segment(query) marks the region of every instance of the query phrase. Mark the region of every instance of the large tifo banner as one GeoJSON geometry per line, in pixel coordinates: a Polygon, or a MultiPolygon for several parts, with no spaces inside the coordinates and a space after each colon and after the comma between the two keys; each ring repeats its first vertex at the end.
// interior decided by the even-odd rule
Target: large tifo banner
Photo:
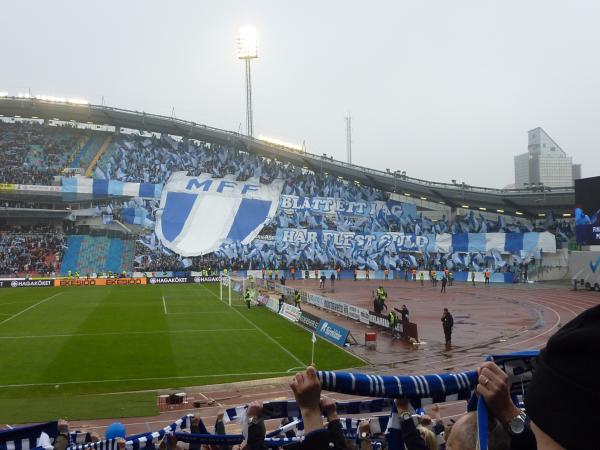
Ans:
{"type": "Polygon", "coordinates": [[[344,215],[365,217],[370,216],[378,216],[381,214],[385,216],[408,217],[416,218],[416,205],[391,200],[389,201],[350,201],[339,198],[325,197],[302,197],[291,195],[281,195],[279,205],[283,210],[308,211],[315,214],[335,214],[339,213],[344,215]]]}
{"type": "Polygon", "coordinates": [[[203,174],[197,177],[186,176],[186,172],[177,172],[172,175],[162,190],[160,208],[156,214],[156,233],[164,246],[178,254],[186,257],[206,254],[217,250],[225,240],[240,241],[245,244],[249,243],[259,234],[265,223],[273,218],[277,210],[279,197],[283,186],[283,180],[277,180],[268,185],[250,181],[238,182],[228,178],[212,178],[210,174],[203,174]]]}
{"type": "Polygon", "coordinates": [[[330,243],[339,248],[359,247],[408,252],[432,252],[451,253],[456,252],[463,253],[486,252],[493,250],[503,253],[517,254],[523,252],[529,254],[542,252],[551,253],[556,253],[556,238],[552,233],[546,232],[512,233],[470,233],[417,235],[394,232],[357,233],[328,230],[297,228],[278,228],[276,232],[276,241],[300,245],[317,243],[326,245],[330,243]]]}

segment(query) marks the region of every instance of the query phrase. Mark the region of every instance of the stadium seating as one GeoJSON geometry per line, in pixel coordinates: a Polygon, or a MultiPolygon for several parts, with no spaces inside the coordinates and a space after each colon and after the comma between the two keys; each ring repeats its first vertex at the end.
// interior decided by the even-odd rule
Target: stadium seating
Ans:
{"type": "MultiPolygon", "coordinates": [[[[79,151],[75,154],[74,158],[70,163],[70,168],[81,168],[86,169],[99,151],[107,139],[107,136],[102,134],[92,134],[79,151]]],[[[108,139],[110,139],[109,135],[108,139]]]]}
{"type": "Polygon", "coordinates": [[[68,240],[66,253],[61,265],[60,274],[62,275],[73,274],[77,272],[83,276],[94,273],[107,272],[121,273],[123,271],[131,272],[133,260],[131,256],[134,251],[134,244],[132,241],[113,238],[85,236],[70,236],[68,240]]]}
{"type": "Polygon", "coordinates": [[[5,227],[0,231],[0,274],[21,275],[49,275],[56,272],[65,244],[62,234],[52,227],[41,225],[36,226],[27,226],[5,227]]]}
{"type": "MultiPolygon", "coordinates": [[[[17,123],[12,124],[0,123],[0,182],[30,184],[52,184],[54,176],[60,174],[65,167],[75,166],[84,168],[96,178],[128,182],[163,183],[176,171],[186,171],[191,175],[207,173],[215,177],[234,176],[238,181],[255,177],[266,183],[279,179],[284,179],[282,194],[303,197],[331,197],[354,201],[379,201],[387,199],[387,195],[373,187],[351,183],[326,174],[315,173],[299,167],[267,159],[232,148],[212,144],[173,139],[169,136],[147,137],[136,135],[121,135],[72,129],[68,127],[45,127],[39,124],[17,123]]],[[[236,242],[227,242],[209,259],[213,267],[229,267],[250,268],[295,266],[299,268],[350,267],[377,269],[410,266],[452,267],[456,270],[468,270],[490,265],[499,270],[514,270],[515,266],[528,261],[532,255],[515,254],[510,264],[505,264],[490,252],[470,252],[466,255],[448,254],[412,254],[392,248],[341,249],[332,245],[314,244],[298,245],[278,242],[273,238],[279,228],[304,229],[370,234],[385,232],[396,232],[419,236],[428,236],[449,233],[453,235],[472,233],[523,233],[549,230],[556,235],[559,242],[568,242],[574,234],[572,221],[555,221],[550,215],[538,224],[522,218],[509,219],[500,215],[496,220],[472,211],[465,217],[450,218],[445,216],[435,221],[422,212],[398,218],[380,216],[350,217],[339,214],[317,214],[306,211],[280,210],[255,241],[246,245],[236,242]]],[[[108,222],[114,218],[128,225],[138,225],[149,234],[140,238],[147,245],[127,246],[122,251],[98,242],[94,248],[100,251],[98,259],[87,262],[70,253],[80,254],[78,246],[90,244],[69,238],[69,250],[62,267],[82,273],[100,271],[109,267],[135,267],[150,270],[176,270],[207,265],[207,258],[180,258],[161,246],[152,235],[159,201],[137,199],[119,204],[116,200],[106,217],[108,222]]]]}

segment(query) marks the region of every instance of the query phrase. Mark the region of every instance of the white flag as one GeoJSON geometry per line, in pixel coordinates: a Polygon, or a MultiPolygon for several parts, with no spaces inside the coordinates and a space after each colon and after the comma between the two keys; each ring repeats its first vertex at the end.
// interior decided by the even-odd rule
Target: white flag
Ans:
{"type": "Polygon", "coordinates": [[[312,333],[312,337],[311,339],[312,343],[316,343],[317,339],[316,340],[316,336],[314,332],[312,333]]]}

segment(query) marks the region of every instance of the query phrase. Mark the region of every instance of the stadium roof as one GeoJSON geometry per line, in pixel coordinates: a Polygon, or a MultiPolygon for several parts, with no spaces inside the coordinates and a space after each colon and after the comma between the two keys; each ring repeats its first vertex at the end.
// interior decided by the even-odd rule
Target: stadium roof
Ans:
{"type": "Polygon", "coordinates": [[[256,154],[305,167],[318,172],[323,172],[384,190],[454,207],[463,207],[491,212],[517,213],[532,217],[551,212],[558,215],[572,212],[575,204],[574,187],[546,189],[542,192],[529,189],[500,189],[436,182],[409,177],[398,172],[389,172],[367,168],[332,159],[330,157],[301,152],[245,136],[241,134],[171,117],[98,105],[72,103],[13,97],[0,97],[0,116],[80,122],[161,133],[231,146],[256,154]]]}

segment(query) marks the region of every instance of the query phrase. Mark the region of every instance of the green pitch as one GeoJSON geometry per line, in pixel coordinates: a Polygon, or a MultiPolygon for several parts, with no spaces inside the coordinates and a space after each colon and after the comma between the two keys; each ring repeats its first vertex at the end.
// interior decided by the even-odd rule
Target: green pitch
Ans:
{"type": "MultiPolygon", "coordinates": [[[[0,423],[18,423],[66,418],[71,419],[111,418],[157,414],[155,389],[173,388],[282,376],[297,371],[311,362],[311,333],[260,306],[247,310],[240,298],[235,298],[231,306],[219,300],[219,284],[103,287],[0,289],[0,423]]],[[[362,365],[361,361],[320,338],[315,346],[315,362],[320,369],[345,369],[362,365]]]]}

